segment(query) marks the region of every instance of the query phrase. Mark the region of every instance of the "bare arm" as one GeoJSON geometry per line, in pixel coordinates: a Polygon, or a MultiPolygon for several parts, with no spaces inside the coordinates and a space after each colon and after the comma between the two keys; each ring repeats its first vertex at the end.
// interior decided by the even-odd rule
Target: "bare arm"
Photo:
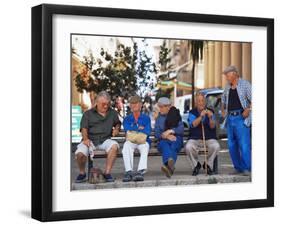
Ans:
{"type": "Polygon", "coordinates": [[[89,147],[90,145],[90,141],[88,137],[88,130],[86,128],[82,128],[81,130],[83,143],[89,147]]]}
{"type": "Polygon", "coordinates": [[[209,118],[210,126],[211,129],[214,129],[215,127],[215,122],[216,121],[212,120],[212,118],[209,118]]]}
{"type": "Polygon", "coordinates": [[[195,127],[196,127],[201,123],[202,119],[201,115],[195,119],[192,124],[194,128],[195,127]]]}
{"type": "Polygon", "coordinates": [[[201,122],[203,117],[206,115],[206,111],[204,109],[200,114],[200,116],[195,119],[192,124],[194,126],[192,127],[197,127],[201,122]]]}
{"type": "Polygon", "coordinates": [[[120,131],[121,126],[122,125],[118,124],[116,126],[112,128],[112,136],[114,137],[118,135],[120,131]]]}
{"type": "Polygon", "coordinates": [[[216,124],[215,120],[213,120],[213,112],[209,110],[208,111],[207,115],[208,114],[209,121],[209,125],[211,129],[215,128],[216,124]]]}

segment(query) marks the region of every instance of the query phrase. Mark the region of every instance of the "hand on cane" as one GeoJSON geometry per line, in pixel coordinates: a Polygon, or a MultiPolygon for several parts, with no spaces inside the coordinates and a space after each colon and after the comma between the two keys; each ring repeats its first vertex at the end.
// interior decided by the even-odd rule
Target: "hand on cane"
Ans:
{"type": "Polygon", "coordinates": [[[208,111],[209,110],[205,110],[205,109],[201,111],[200,115],[202,119],[204,118],[208,111]]]}
{"type": "Polygon", "coordinates": [[[205,173],[207,176],[207,167],[208,169],[207,160],[207,151],[206,146],[205,133],[204,126],[202,122],[201,121],[202,131],[202,135],[204,148],[205,162],[206,166],[205,169],[205,173]]]}

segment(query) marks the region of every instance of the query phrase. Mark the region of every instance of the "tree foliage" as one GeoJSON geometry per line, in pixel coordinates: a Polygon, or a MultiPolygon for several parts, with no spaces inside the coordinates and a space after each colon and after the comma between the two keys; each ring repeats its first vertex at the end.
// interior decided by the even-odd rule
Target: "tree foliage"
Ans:
{"type": "MultiPolygon", "coordinates": [[[[160,74],[157,81],[159,84],[162,81],[168,80],[168,79],[170,75],[170,70],[173,66],[173,64],[171,64],[171,49],[168,48],[166,40],[164,39],[162,44],[160,47],[158,65],[159,65],[158,70],[158,71],[160,74]]],[[[159,88],[157,91],[156,96],[156,100],[157,100],[161,97],[166,97],[170,98],[173,88],[171,89],[163,89],[159,88]]]]}
{"type": "Polygon", "coordinates": [[[143,44],[143,48],[142,50],[138,52],[138,60],[136,66],[136,73],[138,80],[138,86],[139,90],[138,94],[143,97],[150,91],[154,88],[155,83],[155,79],[154,79],[157,72],[155,63],[153,62],[152,57],[147,56],[147,51],[146,49],[148,45],[147,44],[144,39],[142,40],[143,44]]]}
{"type": "Polygon", "coordinates": [[[74,78],[78,92],[83,92],[84,89],[88,92],[93,91],[97,93],[101,91],[107,91],[112,96],[122,96],[127,97],[133,95],[143,86],[153,88],[154,84],[150,82],[151,80],[151,73],[156,73],[155,65],[150,57],[148,57],[144,50],[139,52],[137,43],[133,42],[133,47],[129,47],[119,43],[113,55],[101,47],[99,58],[95,58],[91,52],[86,56],[83,57],[83,63],[86,67],[74,78]]]}

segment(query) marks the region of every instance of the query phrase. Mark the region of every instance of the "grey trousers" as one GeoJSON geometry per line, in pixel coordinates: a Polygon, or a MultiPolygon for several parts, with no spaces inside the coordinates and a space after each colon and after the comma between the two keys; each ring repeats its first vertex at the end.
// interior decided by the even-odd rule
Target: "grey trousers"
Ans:
{"type": "MultiPolygon", "coordinates": [[[[193,168],[197,165],[198,161],[198,156],[199,152],[201,149],[204,150],[203,140],[199,140],[189,139],[185,147],[185,151],[187,155],[190,159],[192,164],[192,168],[193,168]]],[[[211,169],[213,169],[213,164],[214,160],[220,149],[220,146],[217,140],[215,139],[209,139],[207,140],[206,141],[206,146],[208,151],[207,162],[211,169]]]]}

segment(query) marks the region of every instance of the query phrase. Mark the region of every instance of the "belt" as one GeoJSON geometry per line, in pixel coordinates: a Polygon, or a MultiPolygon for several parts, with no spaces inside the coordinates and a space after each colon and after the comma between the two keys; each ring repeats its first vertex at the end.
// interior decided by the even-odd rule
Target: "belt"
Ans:
{"type": "Polygon", "coordinates": [[[242,111],[231,111],[227,113],[232,116],[237,116],[242,114],[242,111]]]}

